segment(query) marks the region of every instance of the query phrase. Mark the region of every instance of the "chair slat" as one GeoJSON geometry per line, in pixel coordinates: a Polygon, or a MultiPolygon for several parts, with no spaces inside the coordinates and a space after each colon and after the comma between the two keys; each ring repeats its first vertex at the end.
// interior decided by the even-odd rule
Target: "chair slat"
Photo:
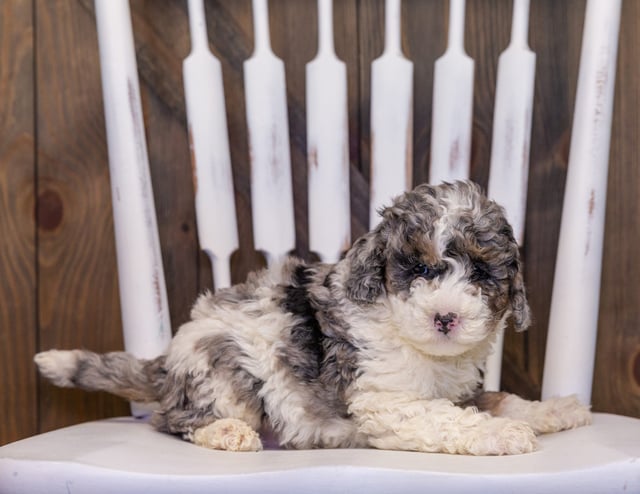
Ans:
{"type": "Polygon", "coordinates": [[[597,330],[609,153],[621,4],[621,0],[589,0],[586,9],[573,126],[553,289],[542,389],[542,398],[577,393],[583,403],[590,404],[597,330]]]}
{"type": "Polygon", "coordinates": [[[306,67],[306,90],[309,208],[309,245],[311,250],[319,255],[323,262],[336,262],[351,243],[350,226],[349,152],[348,145],[347,82],[346,65],[337,58],[334,50],[332,20],[332,0],[318,0],[319,38],[319,47],[317,56],[306,67]]]}
{"type": "MultiPolygon", "coordinates": [[[[530,152],[531,125],[533,108],[536,56],[528,47],[529,0],[514,0],[511,40],[509,45],[499,58],[497,77],[496,98],[494,115],[488,195],[504,207],[518,243],[522,245],[524,234],[530,152]]],[[[504,333],[500,333],[494,347],[494,352],[488,360],[485,378],[485,389],[495,391],[499,390],[504,333]]]]}
{"type": "Polygon", "coordinates": [[[212,264],[215,289],[231,286],[230,257],[239,245],[233,184],[221,64],[209,50],[203,0],[188,0],[192,50],[183,63],[183,73],[196,208],[198,236],[201,249],[206,252],[212,264]]]}
{"type": "Polygon", "coordinates": [[[172,334],[151,182],[143,122],[129,6],[128,0],[95,0],[103,94],[107,133],[118,270],[124,342],[127,351],[141,358],[151,358],[165,352],[172,334]]]}
{"type": "Polygon", "coordinates": [[[372,228],[380,221],[377,211],[383,206],[389,204],[390,199],[411,187],[413,152],[412,143],[413,137],[413,64],[403,56],[401,45],[401,0],[387,0],[385,4],[385,46],[383,54],[373,62],[371,76],[371,153],[370,208],[369,223],[372,228]]]}
{"type": "Polygon", "coordinates": [[[431,138],[431,156],[429,178],[430,183],[437,184],[443,181],[452,181],[458,179],[467,179],[469,175],[473,100],[474,62],[464,51],[465,0],[449,0],[449,22],[448,45],[444,54],[435,62],[431,138]]]}
{"type": "Polygon", "coordinates": [[[251,185],[254,241],[256,249],[264,252],[269,263],[281,258],[295,247],[295,238],[290,150],[289,143],[286,88],[284,64],[271,50],[269,34],[269,22],[267,0],[253,0],[254,32],[255,47],[252,56],[244,62],[244,77],[251,166],[251,185]]]}

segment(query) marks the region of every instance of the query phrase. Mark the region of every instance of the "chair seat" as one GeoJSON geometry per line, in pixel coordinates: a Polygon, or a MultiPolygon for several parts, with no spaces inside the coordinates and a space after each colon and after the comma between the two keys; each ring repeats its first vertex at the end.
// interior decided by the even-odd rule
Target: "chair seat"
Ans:
{"type": "Polygon", "coordinates": [[[593,425],[565,432],[541,436],[541,450],[527,455],[496,457],[478,457],[360,449],[344,450],[267,450],[257,453],[233,453],[209,450],[153,430],[147,423],[131,418],[118,418],[86,423],[35,436],[0,448],[0,491],[4,493],[73,493],[152,492],[157,494],[178,492],[211,493],[258,492],[262,493],[297,492],[414,492],[428,488],[430,492],[516,492],[520,494],[547,492],[640,492],[640,419],[606,414],[595,414],[593,425]]]}

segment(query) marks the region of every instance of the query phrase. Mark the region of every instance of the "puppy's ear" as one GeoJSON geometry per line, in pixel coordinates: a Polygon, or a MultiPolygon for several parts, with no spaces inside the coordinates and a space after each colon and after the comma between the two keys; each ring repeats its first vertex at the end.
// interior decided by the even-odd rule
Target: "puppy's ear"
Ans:
{"type": "Polygon", "coordinates": [[[531,315],[526,295],[520,262],[518,262],[518,269],[513,279],[509,294],[512,314],[515,330],[519,332],[526,330],[529,326],[531,322],[531,315]]]}
{"type": "Polygon", "coordinates": [[[385,293],[385,266],[384,243],[380,229],[376,229],[357,240],[347,254],[345,259],[348,263],[348,277],[345,283],[346,294],[349,299],[358,302],[371,303],[375,301],[377,297],[385,293]]]}

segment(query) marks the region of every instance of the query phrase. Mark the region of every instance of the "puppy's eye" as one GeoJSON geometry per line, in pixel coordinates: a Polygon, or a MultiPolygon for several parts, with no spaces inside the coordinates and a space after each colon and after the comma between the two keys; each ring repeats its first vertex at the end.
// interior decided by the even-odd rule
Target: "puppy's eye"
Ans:
{"type": "Polygon", "coordinates": [[[416,276],[429,277],[431,274],[431,270],[427,265],[421,263],[415,264],[412,269],[412,274],[416,276]]]}

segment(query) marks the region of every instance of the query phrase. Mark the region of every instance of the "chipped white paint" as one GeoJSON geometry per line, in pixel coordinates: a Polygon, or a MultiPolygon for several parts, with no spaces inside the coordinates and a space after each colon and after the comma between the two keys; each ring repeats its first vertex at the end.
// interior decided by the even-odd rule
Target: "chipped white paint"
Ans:
{"type": "Polygon", "coordinates": [[[583,403],[590,404],[597,331],[609,153],[621,4],[621,0],[589,0],[586,9],[578,83],[567,177],[551,307],[542,390],[542,398],[577,393],[583,403]]]}
{"type": "Polygon", "coordinates": [[[287,107],[287,102],[284,64],[271,50],[269,35],[269,21],[267,0],[253,0],[254,40],[254,51],[251,57],[244,62],[244,77],[251,166],[251,185],[254,241],[256,249],[264,252],[270,265],[295,247],[295,237],[287,107]]]}
{"type": "Polygon", "coordinates": [[[413,64],[403,56],[401,45],[401,0],[387,0],[385,4],[385,46],[383,54],[372,63],[371,110],[371,152],[370,227],[376,226],[380,220],[377,212],[382,206],[390,204],[390,199],[402,193],[411,187],[412,177],[413,93],[413,64]]]}
{"type": "Polygon", "coordinates": [[[350,207],[347,90],[347,77],[345,64],[337,58],[334,49],[332,21],[332,0],[318,0],[318,31],[319,35],[317,56],[306,67],[306,95],[309,199],[309,244],[312,251],[317,253],[323,262],[338,262],[341,253],[350,246],[350,207]]]}
{"type": "Polygon", "coordinates": [[[146,146],[129,7],[128,0],[95,0],[109,158],[118,270],[125,349],[140,358],[152,358],[164,352],[171,338],[170,320],[146,146]]]}
{"type": "Polygon", "coordinates": [[[238,247],[238,236],[235,204],[221,65],[209,49],[203,0],[188,0],[191,38],[191,52],[183,64],[183,73],[191,155],[199,244],[201,248],[209,256],[212,265],[215,289],[231,286],[230,256],[238,247]]]}
{"type": "Polygon", "coordinates": [[[449,22],[448,45],[444,54],[436,61],[434,76],[430,171],[429,181],[433,184],[460,179],[469,178],[471,142],[474,71],[474,61],[465,53],[464,46],[465,0],[449,0],[449,22]]]}
{"type": "Polygon", "coordinates": [[[488,192],[490,197],[505,207],[508,219],[512,225],[518,245],[522,245],[524,233],[530,150],[531,122],[533,104],[536,56],[528,47],[528,34],[529,0],[514,0],[511,42],[499,58],[491,154],[491,160],[488,192]]]}
{"type": "MultiPolygon", "coordinates": [[[[511,40],[509,45],[499,58],[497,77],[496,98],[493,128],[488,196],[506,208],[506,214],[512,226],[518,244],[522,245],[524,233],[530,152],[531,123],[533,104],[536,56],[528,47],[529,0],[514,0],[511,40]]],[[[501,331],[494,347],[494,352],[488,360],[485,378],[485,389],[491,391],[499,390],[500,381],[504,333],[501,331]]]]}

